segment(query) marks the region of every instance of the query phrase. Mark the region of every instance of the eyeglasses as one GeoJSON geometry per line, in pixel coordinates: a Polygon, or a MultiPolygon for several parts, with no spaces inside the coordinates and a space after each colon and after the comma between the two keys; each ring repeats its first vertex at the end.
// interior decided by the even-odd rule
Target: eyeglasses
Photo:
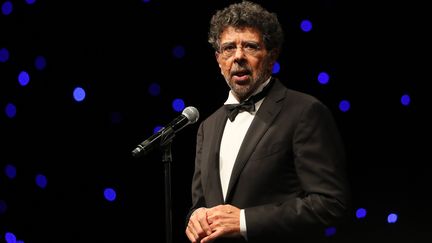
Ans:
{"type": "Polygon", "coordinates": [[[233,56],[236,52],[238,47],[247,55],[249,55],[253,56],[260,52],[262,48],[261,48],[259,44],[254,42],[246,42],[239,46],[236,46],[234,43],[229,43],[225,45],[222,45],[219,52],[220,53],[225,57],[228,57],[226,58],[233,56]]]}

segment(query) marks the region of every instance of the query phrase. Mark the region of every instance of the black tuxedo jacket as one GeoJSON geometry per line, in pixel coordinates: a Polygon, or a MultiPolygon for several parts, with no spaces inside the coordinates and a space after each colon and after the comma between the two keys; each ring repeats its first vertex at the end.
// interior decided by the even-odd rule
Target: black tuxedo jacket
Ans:
{"type": "MultiPolygon", "coordinates": [[[[281,240],[297,240],[310,238],[314,229],[319,229],[319,235],[325,235],[320,227],[332,226],[345,216],[347,211],[349,189],[346,176],[344,148],[336,125],[330,111],[320,102],[312,96],[288,89],[279,81],[274,78],[274,83],[258,111],[241,145],[230,179],[226,200],[223,200],[219,174],[219,150],[222,136],[227,117],[225,110],[221,107],[201,123],[198,130],[195,165],[195,169],[192,182],[192,206],[189,215],[198,207],[211,207],[222,204],[230,204],[245,210],[248,242],[281,242],[281,240]]],[[[243,239],[227,240],[227,242],[243,242],[243,239]]]]}

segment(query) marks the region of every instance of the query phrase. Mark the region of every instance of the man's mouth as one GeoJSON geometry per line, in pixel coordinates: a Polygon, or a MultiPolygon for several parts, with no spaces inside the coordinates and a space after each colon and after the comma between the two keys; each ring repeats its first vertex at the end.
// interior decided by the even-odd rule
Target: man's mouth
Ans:
{"type": "Polygon", "coordinates": [[[251,73],[247,70],[243,70],[241,71],[236,71],[232,73],[232,77],[236,79],[244,79],[248,78],[248,77],[250,74],[251,73]]]}

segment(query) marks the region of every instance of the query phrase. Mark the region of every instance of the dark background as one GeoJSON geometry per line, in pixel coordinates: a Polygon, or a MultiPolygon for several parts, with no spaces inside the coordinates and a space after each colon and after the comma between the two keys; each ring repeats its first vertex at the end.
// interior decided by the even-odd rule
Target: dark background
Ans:
{"type": "MultiPolygon", "coordinates": [[[[212,14],[233,1],[151,1],[147,3],[136,0],[119,2],[101,1],[37,1],[33,6],[14,0],[14,11],[9,15],[0,14],[0,48],[8,48],[11,58],[0,66],[0,108],[11,102],[17,106],[17,115],[12,119],[0,113],[0,168],[10,163],[17,168],[17,177],[11,180],[2,172],[0,176],[0,200],[6,203],[8,209],[0,215],[0,242],[4,241],[4,232],[13,232],[19,240],[27,242],[138,242],[165,241],[164,168],[159,150],[140,158],[132,158],[131,151],[151,134],[155,125],[164,125],[179,115],[170,105],[175,98],[183,99],[186,106],[194,106],[200,111],[200,121],[209,115],[226,100],[228,89],[222,77],[207,39],[208,24],[212,14]],[[86,99],[79,104],[72,99],[72,91],[77,85],[86,89],[86,99]],[[28,86],[19,86],[16,75],[26,69],[32,75],[28,86]],[[49,182],[45,189],[37,188],[33,177],[39,173],[45,174],[49,182]],[[35,70],[33,63],[37,55],[43,55],[47,61],[46,70],[35,70]],[[108,187],[114,188],[118,195],[112,203],[104,199],[103,190],[108,187]],[[150,95],[148,89],[151,83],[159,83],[161,90],[159,97],[150,95]],[[174,58],[172,51],[178,45],[185,48],[184,58],[174,58]]],[[[430,109],[425,95],[427,80],[428,61],[427,18],[422,5],[410,4],[360,2],[347,5],[341,1],[332,0],[310,1],[257,1],[269,10],[278,14],[286,35],[285,45],[279,61],[282,70],[276,74],[288,87],[314,95],[321,100],[332,110],[340,129],[347,149],[349,173],[354,205],[351,222],[337,229],[337,233],[328,238],[328,242],[364,242],[374,240],[398,242],[420,242],[429,238],[430,202],[429,172],[430,122],[425,113],[430,109]],[[316,81],[318,73],[323,71],[330,73],[330,84],[322,85],[316,81]],[[307,33],[300,31],[299,24],[304,19],[312,20],[313,30],[307,33]],[[342,113],[338,107],[340,100],[350,100],[351,110],[342,113]],[[360,219],[355,217],[356,208],[367,208],[367,217],[360,219]],[[411,96],[410,106],[403,106],[399,100],[404,93],[411,96]],[[395,212],[399,217],[395,224],[387,224],[387,215],[395,212]]],[[[186,127],[176,135],[172,145],[171,177],[173,229],[173,242],[187,242],[184,232],[184,218],[190,205],[190,183],[193,171],[195,140],[198,123],[186,127]]]]}

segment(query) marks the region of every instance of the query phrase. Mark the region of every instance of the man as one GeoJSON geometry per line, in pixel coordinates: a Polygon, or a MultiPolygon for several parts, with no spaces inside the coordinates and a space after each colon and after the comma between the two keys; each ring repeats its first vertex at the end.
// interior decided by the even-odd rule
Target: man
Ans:
{"type": "Polygon", "coordinates": [[[271,76],[274,63],[278,57],[283,43],[283,32],[276,16],[254,3],[244,1],[229,6],[219,11],[212,17],[209,35],[209,42],[214,47],[217,62],[230,89],[225,105],[217,110],[200,124],[197,137],[195,168],[192,183],[192,204],[185,232],[190,242],[294,242],[310,238],[313,232],[335,224],[346,215],[348,208],[348,185],[346,176],[343,146],[337,128],[329,110],[320,102],[312,96],[288,89],[278,80],[271,76]]]}

